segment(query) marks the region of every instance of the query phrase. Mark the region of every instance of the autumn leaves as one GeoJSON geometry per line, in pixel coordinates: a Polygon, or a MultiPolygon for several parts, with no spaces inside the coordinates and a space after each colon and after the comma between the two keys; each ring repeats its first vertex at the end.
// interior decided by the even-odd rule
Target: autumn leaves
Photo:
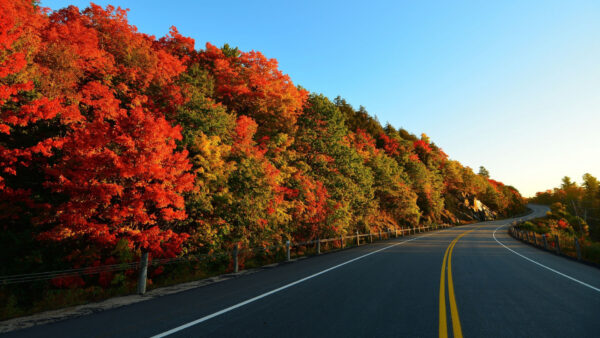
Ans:
{"type": "Polygon", "coordinates": [[[420,138],[391,126],[383,127],[362,109],[356,110],[340,99],[333,101],[298,87],[277,68],[277,61],[263,56],[259,51],[243,52],[225,45],[222,49],[207,43],[205,50],[196,50],[192,39],[180,35],[174,27],[168,36],[158,39],[140,32],[128,23],[125,10],[93,5],[83,11],[73,6],[50,13],[28,1],[0,0],[2,15],[0,22],[0,214],[5,236],[19,237],[14,252],[36,244],[43,261],[65,261],[79,266],[116,260],[116,247],[137,256],[141,250],[150,251],[152,257],[173,257],[180,254],[229,250],[234,244],[244,247],[266,246],[290,239],[301,241],[350,233],[426,223],[461,221],[455,203],[461,193],[476,196],[501,214],[522,208],[521,196],[515,190],[484,178],[452,160],[424,135],[420,138]]]}

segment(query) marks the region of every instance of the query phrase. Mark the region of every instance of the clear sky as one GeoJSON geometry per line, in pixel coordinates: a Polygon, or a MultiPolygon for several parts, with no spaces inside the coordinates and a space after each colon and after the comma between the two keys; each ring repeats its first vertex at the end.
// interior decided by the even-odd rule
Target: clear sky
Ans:
{"type": "MultiPolygon", "coordinates": [[[[579,182],[585,172],[600,177],[600,1],[372,1],[215,1],[97,0],[98,5],[110,4],[130,9],[129,19],[140,31],[161,37],[174,25],[184,35],[194,37],[198,49],[208,42],[218,46],[228,43],[245,51],[256,50],[278,61],[283,72],[289,74],[295,83],[333,98],[340,95],[356,107],[362,105],[383,123],[388,122],[418,135],[424,132],[453,158],[476,169],[482,164],[489,170],[493,178],[515,186],[526,196],[558,185],[562,176],[568,175],[579,182]]],[[[84,9],[89,1],[42,0],[42,6],[58,9],[72,4],[84,9]]]]}

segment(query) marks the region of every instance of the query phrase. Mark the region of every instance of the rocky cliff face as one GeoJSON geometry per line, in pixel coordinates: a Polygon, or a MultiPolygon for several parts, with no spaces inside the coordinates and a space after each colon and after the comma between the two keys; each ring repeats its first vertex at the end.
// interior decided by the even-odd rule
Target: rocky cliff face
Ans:
{"type": "Polygon", "coordinates": [[[467,210],[468,210],[467,214],[480,221],[484,221],[493,220],[497,218],[497,213],[493,211],[476,198],[471,199],[473,200],[465,199],[464,203],[467,210]]]}
{"type": "Polygon", "coordinates": [[[446,197],[446,208],[450,211],[448,215],[445,215],[446,221],[453,223],[458,223],[461,221],[487,221],[496,219],[497,213],[491,210],[474,196],[462,193],[457,196],[453,195],[446,197]]]}

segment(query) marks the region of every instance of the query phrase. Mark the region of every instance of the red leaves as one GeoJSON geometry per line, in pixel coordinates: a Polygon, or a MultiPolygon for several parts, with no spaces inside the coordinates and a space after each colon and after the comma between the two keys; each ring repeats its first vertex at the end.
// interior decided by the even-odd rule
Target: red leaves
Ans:
{"type": "Polygon", "coordinates": [[[179,56],[183,60],[187,61],[189,59],[189,55],[193,53],[194,49],[195,42],[192,38],[183,36],[180,34],[175,26],[172,26],[169,31],[169,35],[160,39],[159,42],[165,50],[170,52],[171,54],[179,56]]]}
{"type": "Polygon", "coordinates": [[[349,135],[350,142],[357,151],[364,159],[366,161],[373,156],[378,154],[380,151],[376,146],[376,140],[369,134],[365,130],[357,129],[355,133],[349,135]]]}
{"type": "Polygon", "coordinates": [[[294,197],[297,201],[293,215],[294,219],[300,226],[298,235],[302,239],[312,239],[320,233],[319,228],[325,221],[332,211],[327,204],[329,196],[328,192],[323,183],[300,173],[296,173],[293,177],[292,181],[297,188],[286,190],[288,195],[294,197]]]}
{"type": "Polygon", "coordinates": [[[495,190],[500,191],[501,188],[504,187],[504,184],[501,182],[491,179],[487,178],[488,182],[493,186],[495,190]]]}
{"type": "Polygon", "coordinates": [[[424,152],[425,153],[431,153],[432,150],[429,144],[423,140],[416,140],[413,142],[413,146],[415,150],[420,150],[424,152]]]}
{"type": "MultiPolygon", "coordinates": [[[[413,146],[414,152],[418,155],[418,159],[424,163],[429,163],[429,161],[432,156],[432,149],[428,141],[429,140],[420,139],[422,140],[416,140],[413,142],[413,146]]],[[[415,155],[411,155],[411,160],[415,161],[414,156],[415,155]]]]}
{"type": "Polygon", "coordinates": [[[172,39],[161,44],[127,24],[126,11],[108,6],[106,10],[93,4],[81,14],[75,6],[45,16],[27,1],[0,1],[3,15],[0,19],[0,52],[6,55],[0,62],[0,134],[11,134],[14,128],[24,129],[42,121],[53,121],[58,136],[42,138],[28,147],[0,144],[0,162],[3,168],[0,178],[0,190],[3,200],[21,200],[26,191],[5,187],[5,175],[18,176],[20,167],[37,166],[48,178],[43,186],[66,197],[66,202],[53,206],[39,222],[47,225],[47,230],[39,235],[40,239],[61,241],[70,238],[82,238],[101,246],[112,246],[121,238],[135,239],[136,247],[151,250],[155,256],[174,256],[186,236],[166,230],[171,222],[186,218],[182,193],[192,189],[193,179],[185,150],[177,153],[175,141],[181,139],[180,128],[172,126],[164,117],[155,100],[164,99],[163,92],[177,91],[174,81],[185,68],[180,58],[166,50],[166,46],[184,39],[173,29],[172,39]],[[63,149],[57,158],[55,149],[63,149]],[[154,84],[151,94],[145,91],[154,84]],[[39,84],[35,89],[33,79],[39,84]],[[13,50],[17,46],[23,50],[13,50]]]}
{"type": "Polygon", "coordinates": [[[254,120],[246,116],[242,115],[237,119],[236,124],[234,131],[234,147],[237,151],[248,152],[254,147],[255,143],[253,138],[257,130],[258,125],[254,120]]]}
{"type": "Polygon", "coordinates": [[[44,166],[47,160],[56,154],[54,150],[61,147],[63,142],[60,136],[38,131],[41,126],[53,124],[58,116],[63,124],[71,123],[78,118],[70,106],[65,106],[60,98],[44,96],[37,91],[33,83],[43,77],[34,61],[46,49],[39,36],[40,32],[47,23],[47,17],[29,1],[16,1],[0,0],[0,75],[0,136],[4,136],[0,142],[0,215],[1,219],[16,219],[28,208],[40,207],[30,198],[31,192],[18,176],[24,171],[33,171],[44,166]],[[27,135],[27,139],[22,138],[27,135]]]}
{"type": "Polygon", "coordinates": [[[121,230],[141,249],[151,252],[151,256],[154,258],[171,258],[177,256],[181,249],[181,246],[186,239],[190,236],[184,233],[179,234],[174,232],[171,230],[161,230],[157,225],[148,229],[140,231],[130,230],[121,230]]]}
{"type": "Polygon", "coordinates": [[[70,288],[72,289],[86,285],[85,284],[85,283],[81,277],[77,276],[68,276],[66,277],[61,277],[54,278],[50,281],[55,287],[62,288],[70,288]]]}
{"type": "MultiPolygon", "coordinates": [[[[174,139],[180,137],[178,129],[171,126],[162,118],[155,118],[153,114],[141,108],[135,108],[129,111],[120,108],[112,96],[105,91],[101,91],[106,97],[98,98],[89,105],[96,108],[90,122],[82,125],[67,138],[64,149],[64,157],[52,168],[52,172],[60,175],[61,182],[46,184],[57,192],[61,192],[70,196],[70,201],[58,206],[56,219],[60,225],[51,230],[50,238],[57,239],[62,235],[66,237],[87,235],[96,238],[108,236],[127,224],[134,229],[144,229],[150,227],[156,231],[156,224],[185,218],[183,198],[179,194],[192,189],[193,176],[187,172],[191,167],[188,162],[186,152],[174,152],[175,146],[174,139]],[[111,102],[98,104],[94,102],[111,102]]],[[[143,238],[144,242],[139,247],[151,247],[155,256],[159,250],[148,238],[143,238]]],[[[106,243],[117,240],[117,236],[106,243]]],[[[158,237],[156,241],[164,240],[158,237]]]]}
{"type": "Polygon", "coordinates": [[[265,133],[287,132],[292,130],[308,96],[308,91],[296,88],[288,76],[281,73],[277,68],[278,64],[275,59],[268,59],[259,52],[237,52],[238,55],[227,55],[220,49],[208,43],[206,43],[206,50],[200,53],[200,59],[211,71],[215,79],[215,92],[217,100],[239,114],[247,115],[258,121],[265,133]]]}
{"type": "Polygon", "coordinates": [[[558,222],[558,226],[559,228],[564,230],[568,228],[569,228],[570,225],[569,224],[566,220],[562,219],[561,218],[558,222]]]}
{"type": "Polygon", "coordinates": [[[386,153],[387,154],[392,157],[401,155],[400,154],[400,143],[396,140],[382,133],[379,138],[383,141],[383,148],[386,153]]]}

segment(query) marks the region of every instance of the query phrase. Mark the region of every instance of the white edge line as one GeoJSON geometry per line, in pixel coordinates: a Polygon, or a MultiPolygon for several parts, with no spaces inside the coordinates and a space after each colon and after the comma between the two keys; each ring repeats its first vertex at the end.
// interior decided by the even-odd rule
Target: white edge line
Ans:
{"type": "Polygon", "coordinates": [[[496,237],[496,231],[503,227],[507,225],[505,224],[495,229],[493,233],[493,237],[497,243],[498,243],[508,250],[521,257],[535,264],[555,273],[566,278],[596,291],[600,293],[600,289],[570,276],[556,270],[540,263],[521,254],[511,249],[504,244],[499,241],[496,237]]]}
{"type": "Polygon", "coordinates": [[[321,271],[296,281],[262,294],[219,311],[190,322],[153,336],[150,338],[159,338],[164,337],[185,329],[203,322],[243,306],[266,297],[273,294],[296,285],[313,278],[345,265],[382,251],[386,250],[393,247],[422,238],[428,237],[434,234],[446,231],[446,229],[444,230],[402,241],[352,259],[321,271]]]}

